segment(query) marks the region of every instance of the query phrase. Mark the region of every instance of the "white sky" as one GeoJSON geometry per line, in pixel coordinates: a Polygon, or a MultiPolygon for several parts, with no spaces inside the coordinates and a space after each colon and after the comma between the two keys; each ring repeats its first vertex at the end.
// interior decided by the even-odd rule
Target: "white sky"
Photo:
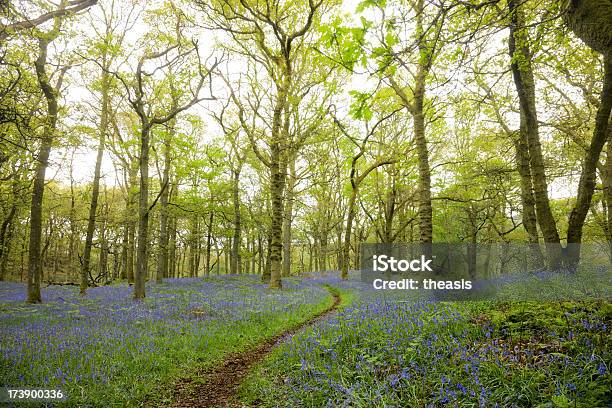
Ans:
{"type": "MultiPolygon", "coordinates": [[[[92,180],[94,171],[96,142],[91,140],[85,145],[80,146],[74,152],[74,167],[72,176],[76,183],[86,183],[92,180]]],[[[77,68],[70,71],[69,86],[63,96],[64,100],[70,105],[74,103],[86,100],[91,100],[91,95],[87,88],[89,78],[81,76],[82,69],[77,68]]],[[[57,148],[53,150],[51,158],[52,165],[48,173],[48,179],[53,178],[64,183],[68,183],[70,178],[70,171],[67,160],[72,153],[71,149],[57,148]]],[[[202,117],[206,125],[206,131],[203,132],[204,142],[209,143],[215,137],[221,135],[221,131],[214,121],[208,118],[207,107],[204,103],[192,108],[189,113],[202,117]]],[[[576,181],[568,178],[558,178],[550,182],[549,192],[552,198],[561,198],[575,195],[575,189],[576,181]]],[[[106,151],[104,157],[102,169],[104,184],[111,185],[117,184],[115,169],[110,153],[106,151]]],[[[208,55],[218,38],[215,34],[203,30],[198,38],[202,56],[208,55]]],[[[126,44],[135,44],[147,30],[147,26],[140,18],[126,36],[126,44]]],[[[354,77],[345,90],[357,89],[364,90],[372,87],[372,81],[362,75],[354,77]]],[[[89,22],[89,18],[82,16],[74,29],[81,31],[88,36],[94,36],[94,31],[89,22]]],[[[359,0],[345,0],[341,6],[344,13],[352,14],[359,0]]],[[[238,60],[233,60],[229,66],[232,73],[239,73],[245,71],[245,66],[238,60]]],[[[79,48],[83,46],[85,38],[78,36],[69,44],[69,48],[79,48]]],[[[102,10],[96,6],[88,12],[98,21],[102,10]]],[[[71,112],[68,121],[76,122],[80,119],[71,112]]],[[[442,96],[449,90],[442,88],[437,91],[442,96]]],[[[134,64],[135,56],[126,63],[134,64]]],[[[101,0],[101,3],[108,4],[110,0],[101,0]]],[[[141,2],[139,6],[146,4],[150,6],[152,2],[147,3],[141,2]]],[[[373,13],[369,12],[368,18],[374,18],[373,13]]],[[[215,103],[208,103],[208,108],[212,107],[215,103]]],[[[138,50],[133,50],[134,54],[139,55],[138,50]]],[[[115,0],[119,5],[123,0],[115,0]]],[[[517,123],[513,123],[514,128],[518,127],[517,123]]],[[[90,69],[96,69],[92,64],[90,69]]],[[[215,87],[220,82],[216,80],[215,87]]],[[[408,128],[407,133],[412,131],[408,128]]]]}

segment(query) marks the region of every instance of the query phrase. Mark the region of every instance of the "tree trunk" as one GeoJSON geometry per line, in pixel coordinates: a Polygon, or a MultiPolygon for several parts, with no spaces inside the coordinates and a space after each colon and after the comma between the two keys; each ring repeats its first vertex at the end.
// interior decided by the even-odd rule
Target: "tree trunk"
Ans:
{"type": "Polygon", "coordinates": [[[272,152],[271,157],[271,181],[270,185],[271,207],[271,223],[269,244],[269,256],[268,260],[270,276],[269,287],[271,288],[278,289],[282,287],[281,278],[281,267],[283,244],[282,230],[284,211],[283,199],[285,180],[285,176],[282,171],[281,148],[278,134],[273,140],[271,148],[272,152]]]}
{"type": "Polygon", "coordinates": [[[341,279],[348,279],[348,271],[350,267],[350,249],[352,230],[352,226],[355,214],[355,203],[358,191],[356,185],[352,191],[347,208],[347,218],[344,239],[342,252],[343,254],[341,265],[341,279]]]}
{"type": "Polygon", "coordinates": [[[129,170],[128,201],[126,207],[126,224],[128,227],[128,236],[127,257],[126,272],[128,284],[134,283],[134,264],[136,240],[136,221],[133,214],[137,212],[136,203],[136,198],[139,192],[136,190],[137,180],[137,166],[133,166],[134,162],[129,170]]]}
{"type": "Polygon", "coordinates": [[[224,258],[223,266],[225,274],[229,274],[230,259],[230,255],[232,244],[232,238],[234,237],[228,237],[226,242],[223,242],[223,260],[224,258]]]}
{"type": "Polygon", "coordinates": [[[308,241],[308,270],[309,272],[313,272],[313,261],[315,257],[314,250],[314,248],[316,245],[317,244],[313,245],[311,242],[309,238],[308,241]]]}
{"type": "Polygon", "coordinates": [[[109,251],[108,242],[106,234],[106,220],[108,213],[108,207],[106,213],[100,226],[100,244],[99,267],[99,271],[100,277],[104,277],[104,282],[107,283],[108,281],[108,255],[109,251]]]}
{"type": "Polygon", "coordinates": [[[424,107],[424,97],[425,73],[419,68],[415,90],[415,111],[413,115],[413,128],[418,156],[419,188],[419,203],[418,212],[420,235],[420,242],[426,244],[432,243],[432,222],[431,179],[431,173],[429,163],[429,156],[426,137],[425,138],[424,107]]]}
{"type": "Polygon", "coordinates": [[[576,268],[580,255],[580,244],[582,240],[582,232],[586,217],[590,208],[593,195],[596,183],[596,172],[601,152],[605,143],[611,132],[609,126],[610,115],[612,108],[612,54],[604,57],[604,80],[600,98],[600,102],[596,116],[594,129],[590,145],[584,160],[581,173],[576,201],[569,218],[567,235],[568,251],[569,260],[573,268],[576,268]]]}
{"type": "Polygon", "coordinates": [[[168,217],[168,208],[170,188],[169,183],[171,160],[171,140],[174,134],[174,123],[172,122],[169,126],[164,142],[163,150],[164,162],[163,174],[161,183],[160,206],[160,217],[159,246],[158,261],[156,273],[156,283],[162,283],[164,278],[168,276],[168,246],[169,240],[168,217]]]}
{"type": "Polygon", "coordinates": [[[14,231],[14,225],[12,222],[8,227],[4,241],[4,249],[0,258],[0,277],[5,278],[6,274],[7,267],[11,252],[12,246],[12,239],[14,231]]]}
{"type": "Polygon", "coordinates": [[[277,85],[277,99],[273,111],[270,148],[270,173],[271,179],[270,183],[271,217],[269,256],[268,260],[270,275],[269,288],[279,289],[283,286],[281,280],[282,266],[283,237],[282,233],[284,210],[283,198],[284,194],[286,177],[286,147],[284,141],[289,137],[282,125],[283,114],[287,108],[288,93],[291,85],[292,73],[290,64],[287,59],[282,79],[277,85]]]}
{"type": "Polygon", "coordinates": [[[258,251],[257,274],[262,276],[262,281],[266,282],[263,275],[264,256],[263,253],[263,239],[261,233],[258,233],[257,241],[258,247],[258,251]]]}
{"type": "Polygon", "coordinates": [[[517,168],[520,178],[520,189],[522,208],[522,219],[523,225],[528,235],[528,242],[531,244],[538,244],[539,238],[537,228],[537,222],[535,208],[535,200],[533,194],[533,186],[531,173],[527,138],[523,128],[518,137],[514,142],[516,155],[517,168]]]}
{"type": "Polygon", "coordinates": [[[341,270],[342,268],[343,253],[341,249],[343,232],[341,223],[340,222],[336,228],[336,240],[337,244],[336,257],[336,266],[337,270],[341,270]]]}
{"type": "Polygon", "coordinates": [[[58,111],[57,97],[56,92],[50,84],[46,71],[47,48],[50,40],[44,38],[39,38],[39,54],[35,66],[38,83],[44,94],[47,105],[47,110],[40,147],[38,153],[33,186],[30,215],[30,229],[28,261],[27,301],[31,303],[38,303],[42,302],[40,287],[42,271],[41,256],[42,214],[42,209],[46,170],[56,128],[58,111]]]}
{"type": "Polygon", "coordinates": [[[607,139],[607,147],[606,170],[607,187],[605,192],[607,211],[607,223],[608,233],[609,255],[612,264],[612,133],[609,129],[607,139]]]}
{"type": "Polygon", "coordinates": [[[573,0],[566,2],[567,7],[563,15],[563,19],[570,29],[591,48],[609,57],[612,57],[612,3],[608,0],[573,0]]]}
{"type": "MultiPolygon", "coordinates": [[[[420,235],[420,243],[426,244],[425,251],[427,258],[430,251],[430,247],[433,237],[432,212],[431,187],[431,171],[429,163],[429,155],[426,136],[425,135],[425,116],[424,107],[426,80],[433,60],[432,50],[425,44],[424,38],[419,38],[419,50],[420,56],[415,79],[414,102],[412,115],[413,119],[413,129],[417,151],[418,161],[419,183],[418,182],[419,194],[419,203],[418,212],[420,235]]],[[[416,9],[417,18],[417,25],[416,30],[420,37],[424,37],[425,33],[423,26],[423,17],[425,5],[423,0],[418,0],[416,9]]]]}
{"type": "Polygon", "coordinates": [[[472,204],[470,204],[466,210],[468,221],[468,242],[466,246],[467,260],[468,272],[468,276],[473,279],[476,278],[477,264],[477,244],[478,236],[477,217],[477,213],[472,204]]]}
{"type": "MultiPolygon", "coordinates": [[[[327,262],[329,250],[329,240],[328,231],[323,231],[319,240],[319,248],[318,265],[317,270],[322,271],[327,270],[328,268],[327,262]]],[[[339,244],[339,250],[344,257],[343,246],[343,239],[339,244]]]]}
{"type": "Polygon", "coordinates": [[[211,208],[207,227],[206,250],[205,262],[206,268],[205,275],[208,276],[211,271],[211,253],[213,237],[212,235],[213,229],[214,213],[211,208]]]}
{"type": "Polygon", "coordinates": [[[266,249],[266,253],[265,258],[262,258],[262,261],[264,261],[262,277],[262,282],[269,283],[271,278],[271,264],[270,260],[271,252],[271,245],[272,237],[270,232],[268,232],[267,236],[266,249]]]}
{"type": "Polygon", "coordinates": [[[73,149],[70,162],[70,208],[69,215],[70,233],[68,254],[69,264],[67,273],[65,277],[65,282],[72,281],[76,257],[75,254],[77,250],[77,226],[76,211],[75,184],[73,175],[74,165],[74,151],[73,149]]]}
{"type": "Polygon", "coordinates": [[[520,121],[520,127],[519,134],[514,139],[514,143],[516,155],[517,168],[520,178],[520,189],[522,209],[522,218],[523,226],[527,232],[529,245],[529,261],[532,267],[537,269],[543,266],[544,259],[539,246],[539,237],[537,227],[537,221],[535,205],[535,200],[533,192],[533,184],[530,163],[530,159],[526,126],[525,116],[521,114],[520,121]]]}
{"type": "Polygon", "coordinates": [[[562,256],[559,236],[550,206],[548,195],[548,189],[543,158],[540,144],[535,94],[535,85],[531,63],[531,55],[528,45],[528,41],[523,14],[516,4],[516,0],[509,0],[508,4],[510,15],[509,54],[511,58],[511,68],[520,106],[520,113],[524,120],[527,137],[534,192],[537,220],[543,235],[548,255],[548,261],[551,269],[558,269],[562,264],[562,256]]]}
{"type": "Polygon", "coordinates": [[[121,250],[120,271],[120,279],[127,279],[127,264],[128,256],[129,234],[129,226],[126,222],[123,226],[123,233],[121,250]]]}
{"type": "Polygon", "coordinates": [[[282,270],[282,276],[289,276],[291,271],[292,231],[293,212],[294,194],[294,190],[296,182],[295,161],[292,160],[290,167],[289,181],[286,187],[286,192],[285,215],[283,221],[283,247],[282,270]]]}
{"type": "Polygon", "coordinates": [[[284,210],[283,200],[285,176],[282,171],[281,161],[280,157],[281,153],[281,145],[276,137],[271,146],[272,151],[271,160],[272,165],[271,170],[271,183],[270,187],[272,216],[271,217],[269,260],[270,280],[269,284],[270,288],[278,289],[282,287],[281,278],[281,266],[283,243],[282,238],[282,229],[284,210]]]}
{"type": "Polygon", "coordinates": [[[419,225],[419,241],[423,244],[423,250],[426,256],[430,255],[433,236],[431,188],[431,171],[429,163],[429,155],[425,130],[425,113],[424,106],[427,77],[431,68],[434,50],[426,43],[426,34],[423,24],[423,18],[425,5],[423,0],[418,0],[415,5],[416,21],[415,31],[418,39],[419,62],[414,77],[413,97],[411,99],[391,76],[388,77],[395,92],[411,115],[413,120],[413,130],[417,153],[419,178],[418,183],[418,209],[417,213],[419,225]]]}
{"type": "Polygon", "coordinates": [[[258,253],[256,247],[255,236],[251,234],[251,258],[250,263],[249,274],[255,274],[256,272],[256,256],[258,253]]]}
{"type": "Polygon", "coordinates": [[[7,216],[3,221],[0,227],[0,281],[3,281],[5,273],[6,263],[9,253],[10,243],[12,236],[11,237],[12,222],[16,214],[17,210],[17,202],[16,197],[13,197],[14,201],[9,212],[7,216]]]}
{"type": "Polygon", "coordinates": [[[230,274],[240,274],[242,266],[241,251],[241,221],[240,194],[240,182],[241,164],[239,164],[239,167],[233,171],[233,198],[234,220],[234,229],[231,246],[230,263],[230,274]]]}
{"type": "MultiPolygon", "coordinates": [[[[198,242],[199,228],[198,221],[195,214],[192,219],[192,224],[191,235],[189,245],[189,276],[192,277],[195,275],[196,263],[196,255],[198,246],[198,242]]],[[[210,265],[210,259],[209,252],[210,244],[209,246],[210,239],[207,233],[207,252],[205,265],[207,270],[209,270],[210,265]]]]}
{"type": "MultiPolygon", "coordinates": [[[[177,264],[176,260],[177,254],[177,219],[174,215],[169,221],[169,247],[168,251],[169,265],[169,269],[168,271],[169,277],[177,277],[177,264]]],[[[171,200],[176,191],[174,187],[171,192],[170,198],[171,200]]],[[[174,185],[178,185],[178,181],[176,181],[174,185]]]]}
{"type": "MultiPolygon", "coordinates": [[[[108,123],[110,75],[107,71],[103,70],[101,92],[102,93],[100,122],[98,131],[99,135],[99,141],[96,159],[92,189],[92,194],[90,206],[83,257],[81,268],[80,294],[85,296],[88,285],[88,277],[90,270],[90,264],[91,252],[95,227],[100,185],[101,171],[101,167],[105,145],[108,123]]],[[[105,55],[102,62],[103,66],[107,66],[105,55]]]]}
{"type": "Polygon", "coordinates": [[[149,199],[148,195],[149,183],[149,173],[150,127],[147,121],[143,120],[140,141],[140,155],[139,159],[140,181],[140,185],[138,209],[138,239],[137,248],[136,269],[134,285],[134,299],[143,299],[145,296],[145,283],[148,273],[148,241],[149,199]]]}
{"type": "Polygon", "coordinates": [[[53,236],[55,231],[55,220],[53,216],[49,216],[47,233],[45,235],[44,244],[41,253],[41,283],[45,280],[43,278],[45,269],[50,263],[48,253],[49,248],[53,240],[53,236]]]}
{"type": "Polygon", "coordinates": [[[387,195],[387,200],[384,206],[384,219],[383,242],[386,243],[391,243],[394,241],[393,228],[393,222],[396,215],[396,197],[397,195],[395,183],[395,177],[393,177],[392,181],[392,185],[387,195]]]}

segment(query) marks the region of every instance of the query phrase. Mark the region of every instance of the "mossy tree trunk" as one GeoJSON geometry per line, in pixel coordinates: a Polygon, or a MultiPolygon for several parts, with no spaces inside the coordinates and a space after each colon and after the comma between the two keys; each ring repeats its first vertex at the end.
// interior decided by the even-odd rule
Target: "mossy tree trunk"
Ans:
{"type": "MultiPolygon", "coordinates": [[[[580,255],[580,246],[583,228],[591,203],[596,183],[596,171],[603,145],[608,142],[608,155],[605,178],[610,179],[610,140],[611,136],[610,115],[612,107],[612,2],[608,0],[569,0],[563,18],[568,27],[591,48],[603,55],[604,70],[603,85],[599,101],[592,138],[585,157],[579,182],[576,202],[569,217],[567,236],[569,258],[573,268],[577,265],[580,255]]],[[[612,228],[611,196],[609,181],[604,192],[607,204],[608,229],[612,228]]],[[[612,242],[610,248],[612,258],[612,242]]]]}
{"type": "Polygon", "coordinates": [[[526,134],[533,185],[537,220],[543,235],[547,250],[549,266],[553,269],[559,269],[562,265],[562,254],[559,235],[551,209],[548,194],[548,188],[543,157],[539,134],[539,128],[536,107],[535,84],[531,62],[532,56],[529,47],[523,12],[514,0],[509,0],[508,7],[510,16],[508,45],[511,62],[511,69],[519,102],[522,127],[521,131],[526,134]]]}
{"type": "Polygon", "coordinates": [[[61,71],[57,86],[53,88],[46,70],[48,45],[56,38],[59,33],[61,19],[55,19],[54,28],[50,33],[42,34],[38,40],[38,56],[34,64],[38,83],[46,102],[46,109],[41,138],[41,143],[36,157],[36,161],[31,200],[28,259],[27,302],[32,303],[38,303],[42,302],[40,286],[42,277],[42,261],[41,250],[42,228],[42,210],[46,171],[50,154],[56,131],[58,115],[58,92],[65,69],[61,71]]]}

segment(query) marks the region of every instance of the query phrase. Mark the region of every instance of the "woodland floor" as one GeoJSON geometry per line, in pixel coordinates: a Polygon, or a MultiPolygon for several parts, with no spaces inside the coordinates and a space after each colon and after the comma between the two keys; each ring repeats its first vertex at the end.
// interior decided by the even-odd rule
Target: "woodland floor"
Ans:
{"type": "Polygon", "coordinates": [[[236,275],[188,279],[168,279],[162,284],[148,284],[145,301],[133,302],[131,287],[122,283],[90,289],[85,297],[79,295],[78,288],[73,286],[55,286],[43,287],[43,304],[25,304],[25,284],[0,281],[0,386],[25,387],[35,385],[62,390],[67,397],[66,406],[100,406],[127,407],[169,405],[174,389],[169,385],[200,370],[217,365],[231,355],[258,345],[328,309],[333,302],[323,281],[287,278],[282,291],[270,291],[258,276],[236,275]]]}
{"type": "Polygon", "coordinates": [[[117,407],[254,407],[263,408],[338,406],[364,407],[495,407],[582,408],[607,407],[612,400],[611,349],[612,306],[609,300],[610,274],[575,276],[588,284],[580,300],[550,300],[545,296],[577,291],[567,276],[555,274],[545,280],[533,275],[524,282],[504,284],[492,299],[469,302],[442,302],[410,294],[368,290],[356,276],[343,282],[336,273],[283,280],[283,291],[270,291],[258,276],[230,275],[189,279],[168,279],[162,284],[148,284],[146,300],[134,303],[131,288],[123,283],[89,289],[86,298],[79,295],[77,287],[53,286],[43,288],[43,304],[25,304],[25,284],[0,282],[0,386],[23,387],[34,385],[63,390],[67,396],[66,406],[117,407]],[[513,297],[537,299],[530,301],[513,301],[513,297]]]}
{"type": "Polygon", "coordinates": [[[190,378],[184,378],[177,383],[174,392],[172,407],[209,407],[213,408],[232,407],[242,407],[236,398],[238,390],[243,381],[248,375],[253,366],[262,361],[276,346],[290,340],[297,333],[328,317],[336,311],[342,300],[336,291],[329,290],[334,300],[333,305],[306,321],[280,333],[256,346],[241,352],[233,353],[217,366],[197,374],[190,378]],[[197,383],[194,378],[198,379],[197,383]]]}
{"type": "MultiPolygon", "coordinates": [[[[547,290],[557,295],[563,292],[563,284],[570,290],[577,286],[558,276],[539,283],[532,278],[520,284],[513,283],[501,288],[494,299],[463,302],[444,302],[412,298],[405,294],[386,291],[368,291],[358,286],[358,282],[334,282],[333,286],[342,289],[343,298],[354,292],[356,298],[340,311],[319,324],[309,326],[295,335],[291,340],[274,348],[268,357],[253,367],[238,389],[238,397],[243,406],[260,408],[341,406],[361,408],[408,407],[494,407],[581,408],[610,407],[612,384],[611,332],[612,306],[606,298],[585,295],[581,300],[545,300],[547,290]],[[541,294],[537,301],[500,300],[510,293],[515,297],[526,287],[541,294]]],[[[593,275],[585,281],[594,287],[609,288],[608,275],[593,275]]]]}

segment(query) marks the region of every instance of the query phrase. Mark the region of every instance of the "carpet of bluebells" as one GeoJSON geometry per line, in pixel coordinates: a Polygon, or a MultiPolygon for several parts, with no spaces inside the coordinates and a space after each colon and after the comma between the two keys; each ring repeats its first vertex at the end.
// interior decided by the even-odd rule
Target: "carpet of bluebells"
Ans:
{"type": "Polygon", "coordinates": [[[169,387],[177,377],[186,375],[195,367],[205,366],[221,359],[225,354],[258,342],[304,320],[329,306],[332,301],[327,290],[312,280],[284,280],[284,291],[271,291],[254,276],[225,276],[205,279],[169,279],[162,285],[147,285],[147,299],[139,302],[132,300],[132,288],[123,285],[91,288],[83,299],[78,293],[78,288],[69,286],[54,286],[43,289],[43,304],[35,305],[25,304],[25,285],[0,281],[0,386],[17,387],[60,388],[68,395],[68,405],[107,406],[110,400],[117,406],[135,405],[169,387]]]}
{"type": "Polygon", "coordinates": [[[277,407],[503,407],[612,407],[611,344],[612,305],[607,301],[571,302],[440,302],[394,296],[387,292],[366,291],[360,283],[334,281],[330,284],[358,293],[356,301],[332,318],[307,331],[279,349],[255,370],[242,387],[241,398],[247,405],[277,407]]]}

